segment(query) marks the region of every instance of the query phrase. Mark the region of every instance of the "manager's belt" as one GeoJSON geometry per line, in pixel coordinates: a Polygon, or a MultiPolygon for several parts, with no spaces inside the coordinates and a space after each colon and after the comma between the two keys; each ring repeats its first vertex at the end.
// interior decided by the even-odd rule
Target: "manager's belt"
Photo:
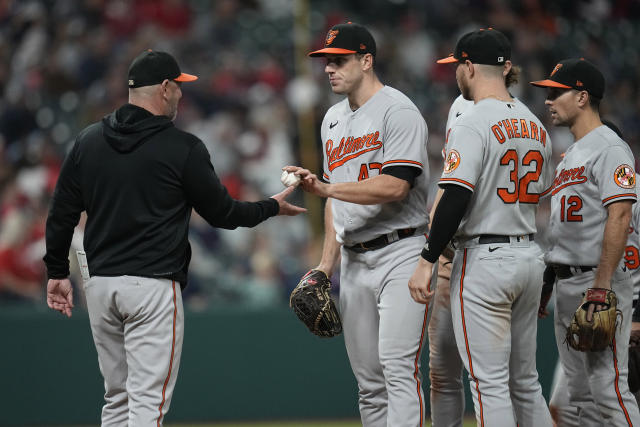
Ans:
{"type": "Polygon", "coordinates": [[[495,235],[492,234],[487,234],[483,235],[480,235],[478,241],[479,244],[503,243],[510,243],[514,237],[516,240],[520,240],[520,238],[528,237],[529,242],[534,240],[534,235],[532,234],[520,236],[495,235]]]}
{"type": "Polygon", "coordinates": [[[398,240],[413,236],[417,228],[408,228],[406,229],[400,229],[365,242],[355,244],[351,246],[345,246],[345,248],[358,253],[362,253],[367,251],[380,249],[398,240]]]}
{"type": "Polygon", "coordinates": [[[592,271],[597,267],[591,266],[573,266],[561,264],[553,264],[552,267],[554,270],[557,278],[562,279],[566,279],[571,277],[577,274],[592,271]]]}

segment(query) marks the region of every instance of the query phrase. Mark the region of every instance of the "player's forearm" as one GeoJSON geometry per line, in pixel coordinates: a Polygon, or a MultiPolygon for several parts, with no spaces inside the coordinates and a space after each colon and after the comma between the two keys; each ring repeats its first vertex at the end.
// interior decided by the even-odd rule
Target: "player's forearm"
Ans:
{"type": "Polygon", "coordinates": [[[329,278],[332,274],[340,252],[340,243],[337,241],[335,229],[333,225],[333,220],[331,206],[331,200],[328,198],[325,208],[325,216],[324,220],[325,226],[325,234],[321,261],[317,268],[326,273],[329,278]]]}
{"type": "Polygon", "coordinates": [[[357,204],[368,205],[386,203],[401,200],[407,196],[410,186],[408,182],[403,179],[386,174],[382,174],[362,181],[331,184],[327,188],[328,196],[340,200],[357,204]]]}
{"type": "Polygon", "coordinates": [[[631,207],[632,203],[629,201],[619,201],[608,206],[608,218],[605,225],[603,240],[601,257],[596,274],[594,285],[596,287],[601,287],[610,288],[610,281],[613,274],[621,259],[627,241],[629,224],[631,217],[631,207]]]}

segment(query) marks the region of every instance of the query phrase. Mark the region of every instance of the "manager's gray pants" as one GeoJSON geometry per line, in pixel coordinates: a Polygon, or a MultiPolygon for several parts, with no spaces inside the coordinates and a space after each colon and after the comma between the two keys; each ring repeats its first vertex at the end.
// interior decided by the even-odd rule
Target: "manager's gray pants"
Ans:
{"type": "Polygon", "coordinates": [[[93,338],[98,355],[100,370],[104,378],[106,403],[102,410],[102,426],[157,427],[162,425],[163,419],[168,410],[177,377],[183,340],[184,317],[180,285],[174,281],[131,276],[105,277],[92,277],[84,284],[93,338]]]}

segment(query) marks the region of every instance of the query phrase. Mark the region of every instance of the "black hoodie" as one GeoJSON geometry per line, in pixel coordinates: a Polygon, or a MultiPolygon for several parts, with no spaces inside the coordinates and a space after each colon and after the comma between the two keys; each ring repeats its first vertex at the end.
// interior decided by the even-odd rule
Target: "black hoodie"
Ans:
{"type": "Polygon", "coordinates": [[[47,253],[44,258],[50,278],[66,278],[69,274],[68,254],[74,229],[83,210],[87,213],[84,243],[90,274],[94,276],[112,276],[129,275],[175,279],[185,287],[190,256],[188,228],[192,207],[214,227],[233,229],[239,226],[252,227],[278,213],[278,203],[273,198],[257,202],[243,202],[232,199],[218,178],[210,161],[210,156],[202,141],[193,135],[177,129],[169,118],[155,115],[140,107],[127,104],[82,131],[64,162],[53,197],[46,228],[47,253]]]}

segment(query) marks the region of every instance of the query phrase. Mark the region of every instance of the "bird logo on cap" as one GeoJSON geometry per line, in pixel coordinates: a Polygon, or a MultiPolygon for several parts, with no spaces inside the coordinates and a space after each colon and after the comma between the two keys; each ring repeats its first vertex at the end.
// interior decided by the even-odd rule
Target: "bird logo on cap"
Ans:
{"type": "Polygon", "coordinates": [[[325,45],[327,46],[330,45],[338,34],[339,32],[339,30],[330,30],[327,36],[325,45]]]}
{"type": "Polygon", "coordinates": [[[552,71],[550,76],[552,76],[564,65],[559,63],[554,67],[553,71],[552,71]]]}

